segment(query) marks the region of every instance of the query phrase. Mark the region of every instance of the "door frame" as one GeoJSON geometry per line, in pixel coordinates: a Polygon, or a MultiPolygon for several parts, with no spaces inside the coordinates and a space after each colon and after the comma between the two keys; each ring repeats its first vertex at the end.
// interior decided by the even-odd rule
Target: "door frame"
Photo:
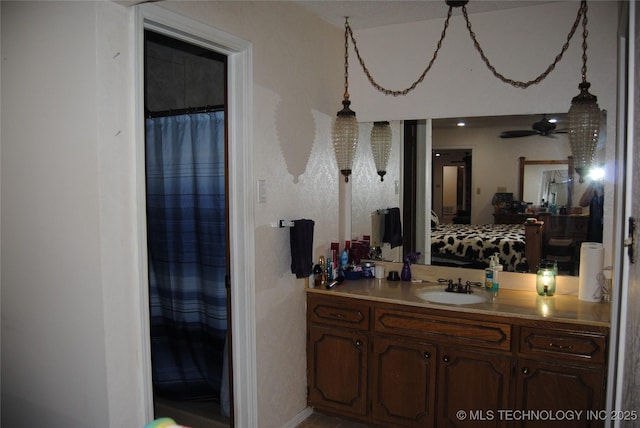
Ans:
{"type": "Polygon", "coordinates": [[[144,398],[146,420],[153,420],[153,393],[151,373],[151,357],[149,329],[148,261],[146,247],[146,226],[144,128],[144,29],[152,30],[174,38],[214,50],[227,56],[228,94],[227,100],[229,233],[230,255],[231,330],[233,334],[231,363],[233,372],[231,385],[234,421],[236,426],[257,426],[257,378],[255,316],[255,285],[254,264],[255,233],[253,209],[252,139],[253,84],[252,71],[252,43],[199,22],[149,3],[136,6],[134,38],[136,143],[137,217],[140,232],[138,238],[141,330],[140,337],[145,338],[141,346],[143,379],[142,391],[144,398]]]}
{"type": "MultiPolygon", "coordinates": [[[[638,265],[630,262],[625,245],[625,238],[629,236],[629,224],[627,220],[630,216],[639,216],[634,210],[638,205],[637,186],[634,182],[638,175],[634,171],[634,159],[638,151],[636,117],[639,96],[636,87],[638,81],[636,77],[639,66],[636,52],[637,24],[638,10],[635,2],[623,3],[620,18],[620,28],[618,36],[618,96],[617,143],[615,179],[619,186],[614,209],[620,214],[615,216],[618,221],[614,226],[614,264],[619,273],[614,279],[612,303],[611,344],[609,355],[610,364],[607,382],[607,410],[635,410],[632,406],[637,405],[637,395],[631,394],[628,389],[635,387],[633,380],[638,365],[632,363],[636,356],[638,342],[629,338],[628,333],[635,327],[626,325],[637,321],[637,317],[630,313],[637,304],[637,298],[632,300],[638,287],[638,265]]],[[[624,424],[620,421],[614,421],[611,425],[617,427],[624,424]]]]}

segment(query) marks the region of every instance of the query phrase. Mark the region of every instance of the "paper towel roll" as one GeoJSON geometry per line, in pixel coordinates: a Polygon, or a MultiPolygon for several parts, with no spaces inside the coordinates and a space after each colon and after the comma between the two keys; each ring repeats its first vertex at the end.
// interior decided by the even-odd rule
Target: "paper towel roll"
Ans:
{"type": "Polygon", "coordinates": [[[599,302],[601,299],[601,293],[599,289],[599,284],[597,279],[597,275],[602,272],[604,261],[604,250],[601,243],[587,242],[583,242],[581,246],[580,255],[579,278],[579,300],[594,302],[599,302]]]}

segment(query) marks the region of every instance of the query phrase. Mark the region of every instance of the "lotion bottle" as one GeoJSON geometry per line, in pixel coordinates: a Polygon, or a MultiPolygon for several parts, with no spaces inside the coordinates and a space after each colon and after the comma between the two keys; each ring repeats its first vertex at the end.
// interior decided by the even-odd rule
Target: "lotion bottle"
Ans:
{"type": "Polygon", "coordinates": [[[499,263],[499,257],[497,253],[490,257],[490,261],[491,260],[490,264],[490,268],[492,271],[492,282],[491,291],[495,294],[497,294],[499,289],[499,272],[502,271],[502,267],[499,263]]]}
{"type": "Polygon", "coordinates": [[[489,266],[485,270],[485,289],[489,291],[493,291],[494,281],[494,276],[493,257],[495,256],[490,256],[489,266]]]}

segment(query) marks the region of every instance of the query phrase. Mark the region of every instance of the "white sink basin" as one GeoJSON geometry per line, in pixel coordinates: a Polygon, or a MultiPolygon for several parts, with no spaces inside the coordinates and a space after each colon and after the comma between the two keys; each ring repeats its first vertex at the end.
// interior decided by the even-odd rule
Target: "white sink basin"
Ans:
{"type": "Polygon", "coordinates": [[[460,305],[480,303],[486,301],[486,298],[478,294],[470,294],[430,290],[426,289],[417,292],[416,295],[420,298],[435,303],[451,304],[460,305]]]}

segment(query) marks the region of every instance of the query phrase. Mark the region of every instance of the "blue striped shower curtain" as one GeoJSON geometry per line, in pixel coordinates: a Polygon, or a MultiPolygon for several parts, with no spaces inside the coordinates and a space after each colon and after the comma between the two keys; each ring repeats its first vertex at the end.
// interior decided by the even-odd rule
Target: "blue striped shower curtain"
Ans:
{"type": "Polygon", "coordinates": [[[186,400],[219,398],[227,327],[226,290],[225,286],[226,260],[225,169],[224,112],[213,112],[165,117],[146,119],[146,158],[147,212],[152,361],[154,393],[168,398],[186,400]]]}

